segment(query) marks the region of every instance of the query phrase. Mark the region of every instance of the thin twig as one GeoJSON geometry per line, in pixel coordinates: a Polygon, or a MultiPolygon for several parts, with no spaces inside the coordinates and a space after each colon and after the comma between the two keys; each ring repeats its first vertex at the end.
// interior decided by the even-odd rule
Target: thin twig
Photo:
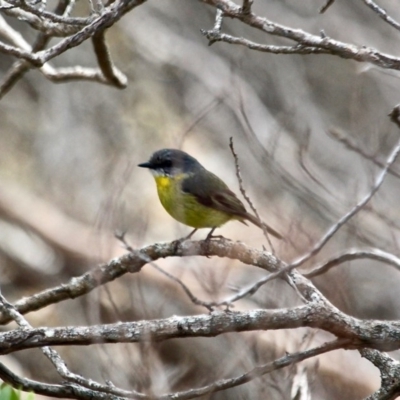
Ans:
{"type": "Polygon", "coordinates": [[[202,2],[213,6],[223,11],[225,18],[234,18],[249,26],[261,31],[269,35],[272,35],[295,41],[299,45],[307,48],[316,49],[316,52],[325,50],[327,54],[331,54],[346,59],[351,59],[360,62],[369,62],[379,67],[400,70],[400,58],[388,54],[382,53],[373,48],[365,46],[358,46],[336,40],[325,35],[314,35],[299,29],[276,23],[266,18],[254,14],[244,15],[242,12],[241,6],[230,0],[201,0],[202,2]]]}
{"type": "Polygon", "coordinates": [[[105,40],[105,32],[101,31],[93,35],[92,42],[98,64],[105,78],[116,87],[121,89],[126,87],[128,82],[127,78],[120,70],[116,68],[111,58],[111,56],[105,40]]]}
{"type": "Polygon", "coordinates": [[[43,20],[48,20],[52,22],[55,22],[67,24],[84,27],[89,24],[93,21],[94,17],[83,18],[79,17],[69,17],[43,10],[40,10],[25,1],[17,0],[8,0],[6,1],[2,0],[1,4],[10,4],[14,7],[20,8],[38,17],[43,20]]]}
{"type": "MultiPolygon", "coordinates": [[[[183,282],[178,278],[169,273],[161,268],[154,262],[148,257],[147,258],[143,253],[144,261],[159,272],[161,273],[171,280],[179,284],[189,298],[193,304],[205,307],[208,311],[212,312],[214,309],[210,303],[201,300],[197,298],[183,282]]],[[[124,233],[116,233],[116,238],[121,241],[125,249],[132,253],[136,251],[132,247],[127,241],[124,233]]]]}
{"type": "Polygon", "coordinates": [[[67,8],[66,6],[65,10],[62,15],[64,17],[68,17],[70,16],[75,5],[76,0],[69,0],[68,3],[67,8]]]}
{"type": "Polygon", "coordinates": [[[245,14],[250,14],[251,12],[251,8],[253,4],[253,0],[243,0],[242,7],[242,13],[245,14]]]}
{"type": "Polygon", "coordinates": [[[257,367],[239,376],[228,379],[222,379],[204,387],[190,390],[183,392],[178,392],[174,398],[180,400],[201,397],[219,391],[228,389],[251,381],[258,377],[294,364],[318,355],[342,348],[346,348],[349,343],[347,340],[339,339],[305,351],[286,355],[273,361],[257,367]]]}
{"type": "Polygon", "coordinates": [[[209,112],[210,112],[218,107],[223,103],[224,99],[220,97],[219,97],[212,99],[198,114],[198,115],[183,132],[180,137],[177,147],[179,149],[181,149],[185,140],[187,136],[201,120],[207,116],[209,112]]]}
{"type": "MultiPolygon", "coordinates": [[[[41,347],[43,353],[50,361],[54,366],[61,377],[69,382],[85,387],[92,390],[117,395],[124,395],[127,393],[133,394],[138,398],[144,398],[141,393],[133,391],[123,391],[110,386],[101,384],[91,379],[87,379],[77,374],[72,373],[67,367],[67,365],[57,352],[48,346],[41,347]]],[[[13,305],[6,300],[4,296],[0,292],[0,307],[3,313],[4,313],[14,320],[21,328],[32,329],[32,327],[21,314],[17,311],[13,305]]]]}
{"type": "Polygon", "coordinates": [[[370,0],[363,0],[366,5],[371,9],[382,19],[395,29],[400,31],[400,23],[388,15],[386,11],[381,7],[377,5],[374,1],[370,0]]]}
{"type": "Polygon", "coordinates": [[[229,146],[232,154],[234,158],[236,174],[238,180],[240,191],[248,204],[257,218],[261,225],[262,229],[264,235],[267,240],[270,247],[273,255],[275,255],[275,250],[269,236],[267,229],[261,220],[259,215],[254,205],[249,197],[246,192],[243,186],[243,181],[241,175],[238,157],[237,153],[235,151],[233,143],[233,139],[234,138],[230,137],[229,142],[229,146]]]}
{"type": "MultiPolygon", "coordinates": [[[[164,394],[154,397],[132,391],[119,390],[115,389],[115,392],[123,393],[124,398],[134,399],[181,400],[186,400],[205,396],[213,393],[242,385],[268,373],[278,370],[313,357],[339,349],[348,347],[351,343],[348,339],[338,339],[307,350],[285,355],[271,362],[257,366],[251,370],[236,377],[221,379],[201,387],[173,393],[164,394]]],[[[84,399],[96,398],[101,400],[111,398],[110,394],[102,392],[90,391],[84,388],[77,390],[71,384],[65,385],[54,385],[42,384],[33,380],[19,378],[4,366],[0,364],[0,376],[3,380],[21,388],[26,391],[34,391],[39,394],[54,396],[62,394],[66,397],[70,397],[84,399]],[[83,397],[75,397],[79,392],[83,397]],[[71,396],[72,392],[76,395],[71,396]]],[[[113,397],[114,400],[123,399],[113,397]]]]}
{"type": "Polygon", "coordinates": [[[60,23],[69,24],[82,27],[86,26],[92,22],[95,17],[82,18],[80,17],[68,17],[43,10],[40,10],[28,3],[30,2],[18,0],[7,0],[7,2],[2,0],[2,4],[10,4],[14,7],[18,7],[38,17],[43,20],[46,19],[53,22],[60,23]]]}
{"type": "Polygon", "coordinates": [[[231,44],[240,45],[244,46],[252,50],[269,53],[276,54],[301,54],[305,55],[312,54],[330,54],[330,52],[326,50],[315,47],[305,46],[300,44],[292,46],[269,45],[257,43],[242,37],[237,37],[224,33],[211,29],[213,30],[201,30],[201,33],[210,41],[208,42],[212,44],[216,42],[223,42],[231,44]]]}
{"type": "Polygon", "coordinates": [[[306,133],[305,138],[303,139],[298,147],[298,154],[299,164],[302,169],[308,177],[320,187],[328,193],[333,196],[333,193],[319,180],[313,175],[305,163],[305,159],[304,154],[308,152],[309,149],[310,137],[311,132],[309,128],[306,133]]]}
{"type": "Polygon", "coordinates": [[[92,391],[79,387],[79,389],[73,384],[66,385],[64,384],[51,384],[40,382],[23,377],[18,376],[5,366],[4,364],[0,363],[0,377],[3,381],[20,390],[23,390],[27,392],[32,392],[39,395],[43,395],[56,398],[74,398],[85,399],[84,395],[87,394],[87,399],[109,400],[110,399],[109,395],[98,394],[92,391]],[[79,398],[76,394],[77,388],[81,396],[79,398]]]}
{"type": "Polygon", "coordinates": [[[319,11],[321,14],[325,12],[334,2],[336,0],[327,0],[326,4],[322,7],[321,8],[319,11]]]}
{"type": "Polygon", "coordinates": [[[190,290],[180,279],[176,277],[159,267],[153,262],[150,262],[149,265],[170,279],[179,284],[189,298],[190,300],[193,304],[205,307],[208,311],[212,312],[214,309],[211,303],[198,299],[190,290]]]}
{"type": "MultiPolygon", "coordinates": [[[[15,62],[5,75],[0,83],[0,99],[13,87],[18,80],[22,78],[25,73],[31,69],[31,65],[28,61],[20,60],[15,62]]],[[[40,32],[31,48],[29,43],[24,40],[22,36],[19,36],[18,41],[18,46],[28,51],[35,52],[42,50],[46,47],[51,38],[49,35],[40,32]]],[[[64,14],[68,6],[68,0],[60,0],[54,10],[55,15],[64,14]]],[[[43,73],[51,75],[55,70],[48,64],[40,68],[43,73]]],[[[18,33],[16,31],[12,36],[17,37],[18,33]]]]}
{"type": "Polygon", "coordinates": [[[383,169],[376,178],[373,186],[369,193],[347,213],[344,215],[332,226],[328,230],[310,252],[300,257],[296,260],[290,263],[289,267],[296,268],[303,264],[317,254],[343,225],[344,225],[365,206],[379,189],[388,173],[388,171],[395,161],[399,154],[400,150],[400,139],[388,157],[383,169]]]}
{"type": "MultiPolygon", "coordinates": [[[[327,133],[350,150],[355,152],[364,158],[372,162],[376,165],[382,168],[385,166],[384,162],[377,160],[375,155],[368,153],[361,148],[356,144],[352,142],[350,138],[347,137],[336,129],[327,130],[327,133]]],[[[388,173],[400,179],[400,173],[390,168],[388,171],[388,173]]]]}
{"type": "Polygon", "coordinates": [[[400,258],[399,258],[392,254],[378,249],[371,249],[361,250],[353,249],[334,257],[324,262],[319,266],[315,268],[311,271],[303,274],[306,278],[312,278],[316,276],[324,274],[332,268],[339,265],[349,261],[364,259],[368,259],[378,261],[394,267],[400,272],[400,258]]]}

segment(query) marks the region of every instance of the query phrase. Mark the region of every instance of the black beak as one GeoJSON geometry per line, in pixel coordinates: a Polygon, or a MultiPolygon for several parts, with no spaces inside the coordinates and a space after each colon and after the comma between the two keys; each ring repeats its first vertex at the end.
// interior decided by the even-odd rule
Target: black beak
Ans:
{"type": "Polygon", "coordinates": [[[152,164],[148,162],[146,162],[144,163],[138,164],[138,167],[146,168],[150,168],[150,169],[152,168],[152,164]]]}

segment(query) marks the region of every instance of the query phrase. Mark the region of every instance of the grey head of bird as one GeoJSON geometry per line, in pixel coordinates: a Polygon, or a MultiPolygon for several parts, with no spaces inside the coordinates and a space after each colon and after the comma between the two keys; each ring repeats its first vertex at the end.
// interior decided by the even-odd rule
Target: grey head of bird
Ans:
{"type": "Polygon", "coordinates": [[[183,151],[175,149],[163,149],[156,152],[150,157],[149,161],[138,165],[140,167],[147,168],[156,176],[175,176],[183,173],[190,174],[195,172],[204,168],[195,158],[183,151]]]}

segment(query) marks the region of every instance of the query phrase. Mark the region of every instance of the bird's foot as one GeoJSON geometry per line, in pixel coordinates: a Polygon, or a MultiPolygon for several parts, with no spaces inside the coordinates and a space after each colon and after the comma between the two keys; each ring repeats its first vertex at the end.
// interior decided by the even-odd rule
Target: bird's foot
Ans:
{"type": "Polygon", "coordinates": [[[181,244],[187,240],[189,240],[192,236],[197,230],[196,227],[195,229],[191,231],[188,235],[174,241],[174,251],[176,252],[178,248],[181,244]]]}
{"type": "Polygon", "coordinates": [[[207,236],[206,240],[205,238],[206,241],[217,240],[222,240],[226,238],[222,235],[210,235],[212,236],[207,236]]]}

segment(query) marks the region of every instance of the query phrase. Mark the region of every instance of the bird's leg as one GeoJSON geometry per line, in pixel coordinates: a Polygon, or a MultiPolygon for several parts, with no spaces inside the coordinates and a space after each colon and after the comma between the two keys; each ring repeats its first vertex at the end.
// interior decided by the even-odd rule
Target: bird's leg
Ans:
{"type": "MultiPolygon", "coordinates": [[[[209,251],[211,239],[223,239],[223,236],[219,235],[218,236],[214,236],[212,235],[215,230],[218,227],[213,227],[209,233],[208,234],[204,242],[205,247],[206,251],[209,251]]],[[[211,258],[210,255],[206,255],[207,258],[211,258]]]]}
{"type": "Polygon", "coordinates": [[[219,235],[213,236],[213,233],[217,227],[213,227],[209,233],[208,234],[205,240],[206,241],[208,241],[212,239],[222,239],[225,238],[221,235],[219,235]]]}
{"type": "Polygon", "coordinates": [[[188,235],[174,241],[174,248],[175,252],[177,251],[178,247],[179,246],[184,242],[192,237],[192,236],[197,230],[197,228],[195,228],[195,229],[188,234],[188,235]]]}
{"type": "Polygon", "coordinates": [[[206,242],[210,240],[211,240],[212,236],[213,237],[212,235],[216,228],[217,227],[213,227],[208,234],[205,240],[206,242]]]}
{"type": "Polygon", "coordinates": [[[188,235],[183,238],[183,240],[187,240],[191,238],[193,235],[198,229],[196,227],[195,229],[188,234],[188,235]]]}

